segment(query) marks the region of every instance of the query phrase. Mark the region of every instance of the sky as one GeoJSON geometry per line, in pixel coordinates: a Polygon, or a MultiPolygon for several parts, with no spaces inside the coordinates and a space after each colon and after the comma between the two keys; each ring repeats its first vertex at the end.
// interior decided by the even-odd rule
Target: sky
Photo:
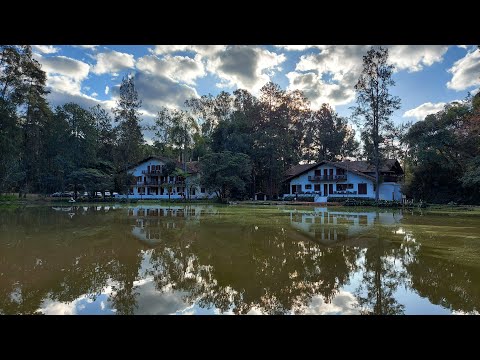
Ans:
{"type": "MultiPolygon", "coordinates": [[[[160,107],[182,108],[186,99],[210,94],[215,95],[223,90],[231,92],[239,88],[245,89],[256,95],[265,83],[271,80],[287,90],[301,89],[316,109],[323,103],[328,103],[342,116],[351,116],[350,107],[355,104],[354,86],[362,69],[362,58],[369,49],[369,45],[150,45],[33,45],[34,56],[47,74],[47,85],[51,92],[48,96],[51,105],[56,106],[73,101],[87,108],[99,104],[109,110],[115,105],[122,77],[129,75],[134,76],[136,88],[142,101],[142,125],[150,125],[160,107]]],[[[468,93],[476,93],[480,86],[480,51],[476,45],[386,45],[389,50],[389,61],[395,66],[393,94],[401,98],[401,109],[392,114],[395,124],[421,120],[427,115],[441,110],[446,103],[465,99],[468,93]]],[[[146,138],[149,143],[152,137],[146,132],[146,138]]]]}

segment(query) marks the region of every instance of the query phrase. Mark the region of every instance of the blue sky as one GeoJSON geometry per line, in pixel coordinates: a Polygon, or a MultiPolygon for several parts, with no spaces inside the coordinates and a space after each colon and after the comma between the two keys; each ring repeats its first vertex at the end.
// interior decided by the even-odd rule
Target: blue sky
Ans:
{"type": "MultiPolygon", "coordinates": [[[[362,58],[370,46],[354,45],[280,45],[276,46],[212,45],[33,45],[35,56],[47,73],[47,84],[51,91],[49,101],[54,107],[73,100],[86,108],[101,103],[107,110],[114,106],[122,77],[130,73],[134,76],[139,95],[143,102],[142,111],[145,126],[150,123],[161,106],[181,107],[186,99],[211,93],[215,95],[223,90],[231,92],[238,88],[244,88],[255,94],[267,82],[271,80],[288,90],[297,89],[303,90],[315,109],[326,101],[343,116],[350,116],[349,107],[354,104],[354,85],[361,70],[362,58]]],[[[408,45],[389,45],[390,61],[396,68],[394,76],[396,84],[392,91],[402,99],[402,107],[392,116],[396,123],[422,120],[427,114],[441,110],[445,103],[464,99],[468,92],[475,93],[480,86],[480,51],[476,46],[408,45]]]]}

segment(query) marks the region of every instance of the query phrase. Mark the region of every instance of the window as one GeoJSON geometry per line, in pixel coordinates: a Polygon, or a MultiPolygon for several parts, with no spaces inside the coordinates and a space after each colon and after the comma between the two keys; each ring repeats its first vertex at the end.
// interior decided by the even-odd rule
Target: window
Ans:
{"type": "Polygon", "coordinates": [[[314,184],[314,191],[319,192],[321,191],[320,186],[320,184],[314,184]]]}
{"type": "Polygon", "coordinates": [[[203,186],[200,190],[201,193],[205,193],[206,191],[206,190],[203,186]]]}
{"type": "Polygon", "coordinates": [[[315,177],[320,176],[321,176],[321,170],[319,169],[317,170],[315,170],[314,176],[317,176],[315,177]]]}
{"type": "Polygon", "coordinates": [[[367,184],[358,184],[358,194],[367,194],[367,184]]]}
{"type": "Polygon", "coordinates": [[[339,191],[343,191],[351,189],[353,189],[353,184],[337,184],[336,186],[336,190],[339,191]]]}
{"type": "Polygon", "coordinates": [[[192,188],[191,195],[195,196],[195,188],[192,188]]]}
{"type": "Polygon", "coordinates": [[[312,185],[310,184],[306,184],[305,187],[305,189],[309,190],[307,189],[311,190],[312,189],[312,185]]]}
{"type": "Polygon", "coordinates": [[[142,176],[138,176],[137,179],[138,182],[141,182],[142,180],[142,176]]]}
{"type": "Polygon", "coordinates": [[[376,189],[376,184],[373,184],[373,190],[375,193],[376,189]]]}
{"type": "Polygon", "coordinates": [[[172,182],[174,181],[174,176],[169,176],[169,181],[172,182]]]}
{"type": "Polygon", "coordinates": [[[299,193],[303,190],[301,190],[301,185],[292,185],[292,192],[293,194],[298,193],[299,193]]]}
{"type": "Polygon", "coordinates": [[[332,178],[334,174],[334,169],[329,169],[329,174],[332,178]]]}
{"type": "Polygon", "coordinates": [[[338,175],[345,175],[345,170],[343,169],[337,168],[336,173],[338,175]]]}

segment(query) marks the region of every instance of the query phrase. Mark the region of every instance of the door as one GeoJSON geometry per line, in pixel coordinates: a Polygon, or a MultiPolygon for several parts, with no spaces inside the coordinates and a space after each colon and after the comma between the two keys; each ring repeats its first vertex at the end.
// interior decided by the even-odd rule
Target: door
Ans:
{"type": "Polygon", "coordinates": [[[329,169],[329,175],[330,179],[334,179],[333,178],[334,169],[329,169]]]}
{"type": "Polygon", "coordinates": [[[323,196],[328,196],[328,184],[324,184],[324,187],[323,196]]]}
{"type": "Polygon", "coordinates": [[[333,188],[333,184],[329,184],[329,193],[331,196],[334,192],[333,188]]]}
{"type": "Polygon", "coordinates": [[[367,194],[367,184],[363,183],[365,184],[358,184],[358,194],[367,194]]]}
{"type": "Polygon", "coordinates": [[[328,170],[329,169],[324,169],[324,176],[327,177],[327,176],[328,172],[327,174],[328,170]]]}

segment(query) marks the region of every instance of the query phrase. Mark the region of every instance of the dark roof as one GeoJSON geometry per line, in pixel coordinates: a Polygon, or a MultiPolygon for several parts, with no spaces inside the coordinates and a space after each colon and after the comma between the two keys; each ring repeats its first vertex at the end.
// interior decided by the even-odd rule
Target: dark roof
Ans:
{"type": "Polygon", "coordinates": [[[304,172],[304,171],[308,171],[312,167],[317,165],[317,163],[313,163],[315,164],[302,164],[296,165],[287,170],[285,174],[287,178],[288,177],[292,177],[304,172]]]}
{"type": "MultiPolygon", "coordinates": [[[[365,173],[375,173],[375,166],[367,161],[345,161],[340,163],[347,166],[352,169],[365,173]]],[[[391,172],[396,172],[395,168],[397,164],[403,175],[403,171],[400,165],[396,159],[386,159],[380,166],[380,173],[391,172]]]]}
{"type": "MultiPolygon", "coordinates": [[[[323,161],[313,164],[300,164],[293,167],[286,171],[285,176],[286,176],[285,181],[289,180],[302,174],[314,168],[323,164],[327,164],[347,170],[366,178],[375,181],[375,177],[371,175],[375,173],[375,166],[365,161],[344,161],[340,162],[323,161]]],[[[403,174],[403,170],[396,159],[387,159],[380,165],[380,173],[392,173],[403,174]]]]}
{"type": "MultiPolygon", "coordinates": [[[[157,156],[150,156],[138,162],[131,165],[126,169],[129,170],[145,162],[149,161],[153,159],[159,160],[165,163],[171,161],[175,163],[177,167],[183,170],[183,163],[174,159],[168,158],[169,157],[157,156]]],[[[187,172],[190,173],[198,173],[199,170],[198,161],[192,161],[186,163],[187,167],[187,172]]]]}

